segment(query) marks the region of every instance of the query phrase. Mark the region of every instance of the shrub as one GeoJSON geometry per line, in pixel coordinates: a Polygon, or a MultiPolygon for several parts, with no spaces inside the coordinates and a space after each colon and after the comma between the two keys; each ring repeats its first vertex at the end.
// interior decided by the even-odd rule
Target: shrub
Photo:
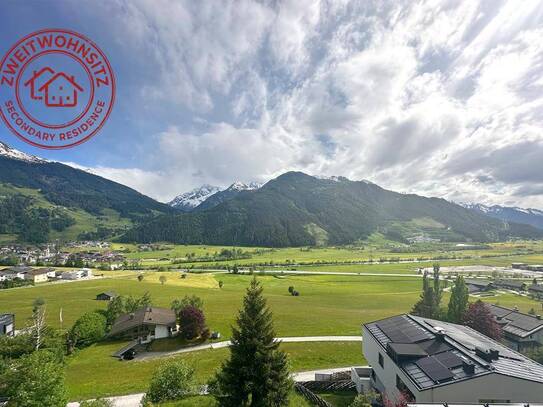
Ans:
{"type": "Polygon", "coordinates": [[[194,383],[194,369],[184,361],[180,360],[170,360],[161,365],[153,375],[146,397],[150,402],[162,402],[168,400],[176,400],[187,396],[193,393],[195,388],[194,383]]]}
{"type": "Polygon", "coordinates": [[[203,312],[198,308],[192,305],[189,305],[182,309],[179,314],[179,319],[181,331],[183,336],[187,339],[193,339],[201,335],[206,328],[205,318],[203,312]]]}
{"type": "Polygon", "coordinates": [[[88,346],[100,340],[105,336],[106,330],[106,319],[103,315],[96,312],[87,312],[80,317],[74,324],[69,332],[68,337],[71,343],[75,347],[83,347],[88,346]]]}
{"type": "Polygon", "coordinates": [[[288,291],[292,296],[292,294],[294,290],[294,286],[290,286],[288,287],[288,291]]]}

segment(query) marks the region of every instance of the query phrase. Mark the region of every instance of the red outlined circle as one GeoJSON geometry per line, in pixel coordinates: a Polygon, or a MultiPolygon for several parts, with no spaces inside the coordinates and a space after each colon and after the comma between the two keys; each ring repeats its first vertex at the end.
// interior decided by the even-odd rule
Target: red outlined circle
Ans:
{"type": "MultiPolygon", "coordinates": [[[[93,137],[101,130],[111,113],[115,101],[116,91],[115,75],[106,56],[94,42],[85,36],[74,31],[63,29],[45,29],[28,34],[12,46],[0,61],[0,115],[7,126],[18,138],[36,147],[54,150],[77,146],[93,137]],[[19,82],[23,74],[30,63],[45,55],[56,53],[69,56],[83,67],[89,77],[90,91],[88,101],[83,110],[77,117],[62,124],[48,124],[32,116],[25,108],[19,93],[19,82]],[[14,57],[21,57],[21,50],[28,52],[29,44],[47,34],[51,35],[50,49],[42,49],[33,54],[22,64],[18,65],[13,77],[6,77],[5,72],[11,73],[14,65],[14,57]],[[73,52],[62,49],[71,38],[79,44],[78,40],[96,53],[96,61],[93,65],[86,57],[82,59],[74,47],[73,52]],[[65,130],[67,132],[49,133],[58,136],[56,144],[41,142],[41,129],[65,130]],[[35,132],[31,135],[28,130],[29,126],[25,119],[40,128],[31,127],[35,132]],[[38,141],[32,138],[38,131],[40,136],[38,141]],[[101,80],[96,76],[100,73],[106,76],[101,80]],[[64,39],[63,45],[58,45],[58,39],[64,39]],[[6,63],[11,63],[11,68],[6,70],[6,63]],[[8,88],[15,83],[15,89],[8,88]],[[23,129],[27,130],[28,134],[23,133],[23,129]],[[101,71],[96,71],[99,66],[101,71]],[[15,108],[19,109],[20,113],[15,108]]],[[[46,107],[75,107],[78,105],[63,105],[62,97],[59,105],[50,105],[46,107]]],[[[40,46],[47,43],[36,41],[40,46]]]]}

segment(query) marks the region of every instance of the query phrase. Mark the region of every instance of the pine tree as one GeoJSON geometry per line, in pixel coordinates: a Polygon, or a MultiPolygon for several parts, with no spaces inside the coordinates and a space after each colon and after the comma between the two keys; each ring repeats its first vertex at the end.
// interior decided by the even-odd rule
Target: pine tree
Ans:
{"type": "Polygon", "coordinates": [[[448,320],[455,323],[461,323],[468,306],[468,302],[469,296],[468,289],[464,281],[463,277],[459,275],[456,279],[454,287],[451,290],[451,297],[449,301],[448,310],[448,320]]]}
{"type": "Polygon", "coordinates": [[[255,277],[251,282],[244,299],[243,307],[240,311],[237,320],[237,327],[233,327],[232,342],[230,349],[230,359],[224,363],[214,379],[210,384],[211,391],[215,396],[219,406],[224,407],[237,407],[241,406],[262,407],[279,407],[288,405],[288,396],[293,384],[289,375],[287,355],[278,349],[279,343],[274,341],[275,333],[273,327],[272,315],[262,294],[263,289],[255,277]]]}
{"type": "Polygon", "coordinates": [[[433,266],[433,308],[432,312],[434,317],[438,316],[440,312],[440,306],[442,297],[443,287],[439,277],[440,273],[440,266],[437,262],[433,266]]]}

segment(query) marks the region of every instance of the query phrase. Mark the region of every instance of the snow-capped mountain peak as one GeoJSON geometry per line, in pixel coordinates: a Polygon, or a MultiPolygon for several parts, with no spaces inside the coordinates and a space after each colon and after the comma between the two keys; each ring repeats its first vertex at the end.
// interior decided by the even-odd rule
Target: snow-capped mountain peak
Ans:
{"type": "Polygon", "coordinates": [[[2,156],[14,159],[30,162],[44,162],[46,161],[35,156],[27,154],[18,150],[12,148],[6,144],[0,141],[0,156],[2,156]]]}
{"type": "Polygon", "coordinates": [[[522,223],[531,225],[537,228],[543,229],[543,211],[538,209],[530,208],[511,207],[496,205],[487,205],[475,203],[460,203],[460,205],[468,209],[476,211],[495,218],[510,222],[522,223]]]}
{"type": "Polygon", "coordinates": [[[199,208],[215,206],[217,204],[236,195],[242,191],[256,190],[262,186],[262,184],[251,182],[247,184],[239,181],[236,181],[227,188],[205,184],[200,187],[179,195],[170,202],[168,204],[173,207],[185,211],[191,211],[201,205],[211,197],[214,196],[208,203],[199,208]]]}
{"type": "Polygon", "coordinates": [[[168,204],[173,207],[182,210],[189,211],[193,209],[199,205],[212,195],[222,190],[220,187],[214,186],[207,184],[205,184],[200,187],[192,190],[181,194],[176,197],[171,201],[168,204]]]}
{"type": "Polygon", "coordinates": [[[259,189],[262,185],[262,184],[255,182],[251,182],[248,184],[238,181],[236,181],[227,188],[226,190],[238,191],[251,190],[259,189]]]}

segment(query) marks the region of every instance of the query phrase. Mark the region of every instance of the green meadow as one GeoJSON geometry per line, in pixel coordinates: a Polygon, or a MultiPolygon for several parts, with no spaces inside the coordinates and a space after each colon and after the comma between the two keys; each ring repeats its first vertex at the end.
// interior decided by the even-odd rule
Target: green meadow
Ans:
{"type": "MultiPolygon", "coordinates": [[[[363,323],[410,311],[420,294],[421,278],[417,275],[418,268],[431,266],[431,262],[421,262],[378,264],[331,264],[310,264],[295,268],[308,271],[343,272],[351,274],[297,275],[285,273],[265,275],[257,271],[253,274],[263,285],[265,295],[273,313],[277,336],[360,335],[363,323]],[[288,291],[290,285],[301,293],[298,297],[291,296],[288,291]]],[[[103,277],[85,281],[49,283],[0,291],[0,311],[16,313],[16,324],[19,329],[28,324],[34,299],[41,297],[46,301],[47,322],[51,327],[66,330],[85,312],[106,307],[106,302],[96,300],[96,295],[104,291],[113,291],[123,295],[141,296],[148,291],[155,306],[169,307],[173,299],[195,294],[204,300],[204,310],[210,330],[220,331],[224,340],[229,337],[246,288],[253,276],[245,274],[213,273],[188,273],[184,279],[179,271],[142,271],[98,271],[103,277]],[[160,280],[161,275],[167,277],[163,285],[160,280]],[[62,326],[59,318],[61,308],[63,319],[62,326]],[[136,278],[143,273],[143,282],[136,278]],[[223,281],[223,287],[219,289],[219,281],[223,281]]],[[[144,392],[151,376],[163,359],[158,358],[142,361],[119,361],[110,355],[124,343],[106,341],[76,352],[67,358],[66,375],[71,400],[144,392]]],[[[289,354],[293,371],[364,364],[360,343],[356,342],[312,342],[308,343],[287,343],[280,345],[289,354]]],[[[331,248],[306,250],[294,249],[253,249],[263,258],[272,259],[289,258],[311,260],[363,258],[367,253],[366,248],[360,250],[331,248]]],[[[195,366],[199,382],[205,383],[228,355],[228,349],[216,349],[170,356],[184,359],[195,366]]],[[[490,249],[499,257],[480,257],[474,260],[454,260],[440,261],[440,265],[478,264],[506,265],[513,261],[524,261],[512,254],[519,249],[516,244],[497,244],[490,249]]],[[[540,310],[542,305],[526,296],[510,293],[495,293],[482,299],[488,302],[510,307],[516,306],[526,312],[532,308],[540,310]]],[[[176,257],[189,250],[204,256],[222,248],[176,246],[157,252],[135,252],[137,246],[127,245],[131,255],[140,255],[150,262],[159,261],[164,252],[176,257]]],[[[212,406],[212,400],[208,397],[194,397],[168,406],[212,406]]],[[[522,257],[533,263],[542,257],[536,253],[522,257]]],[[[294,394],[293,405],[306,405],[294,394]]],[[[445,292],[443,306],[447,304],[449,294],[445,292]]]]}

